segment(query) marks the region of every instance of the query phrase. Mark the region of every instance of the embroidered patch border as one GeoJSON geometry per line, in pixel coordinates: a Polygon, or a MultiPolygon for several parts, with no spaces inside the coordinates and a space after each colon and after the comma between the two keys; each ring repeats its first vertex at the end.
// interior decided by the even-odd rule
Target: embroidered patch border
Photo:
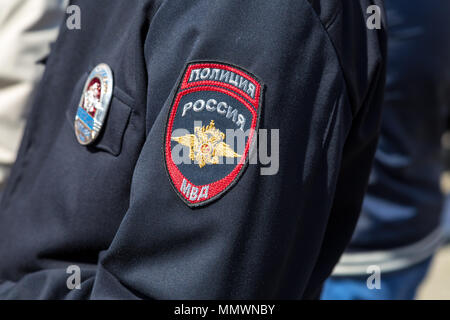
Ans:
{"type": "MultiPolygon", "coordinates": [[[[175,191],[185,204],[192,208],[206,205],[218,199],[234,186],[247,168],[250,149],[252,143],[258,130],[262,105],[264,85],[257,77],[241,68],[232,64],[214,61],[195,61],[187,64],[179,81],[170,106],[166,123],[164,138],[164,157],[165,168],[172,186],[175,191]],[[173,137],[174,121],[180,106],[180,101],[185,97],[202,91],[220,95],[226,95],[247,109],[252,118],[250,126],[250,130],[243,154],[239,155],[222,144],[222,154],[232,157],[240,156],[240,159],[233,169],[223,178],[204,184],[195,184],[182,173],[172,158],[172,141],[180,141],[182,137],[173,137]]],[[[194,128],[200,132],[207,130],[221,134],[215,125],[212,119],[208,126],[200,128],[194,128]]],[[[208,151],[210,146],[203,146],[208,151]]]]}

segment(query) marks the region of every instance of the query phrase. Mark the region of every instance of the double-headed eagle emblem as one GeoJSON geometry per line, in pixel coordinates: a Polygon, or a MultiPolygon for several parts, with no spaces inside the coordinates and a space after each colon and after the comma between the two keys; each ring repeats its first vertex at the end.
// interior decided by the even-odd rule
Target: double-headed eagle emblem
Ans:
{"type": "Polygon", "coordinates": [[[241,157],[241,155],[237,154],[230,146],[223,141],[225,138],[225,134],[215,127],[215,123],[212,119],[208,126],[196,127],[194,129],[194,134],[188,134],[178,137],[172,137],[171,139],[181,144],[190,148],[190,159],[197,162],[200,168],[204,167],[207,164],[219,164],[219,157],[227,157],[234,158],[241,157]]]}

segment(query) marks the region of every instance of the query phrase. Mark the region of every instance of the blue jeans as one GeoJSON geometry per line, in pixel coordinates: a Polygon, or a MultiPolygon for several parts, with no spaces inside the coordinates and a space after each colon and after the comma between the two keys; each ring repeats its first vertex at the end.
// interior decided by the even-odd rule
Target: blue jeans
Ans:
{"type": "Polygon", "coordinates": [[[326,282],[323,289],[321,297],[322,300],[411,300],[415,298],[417,288],[425,277],[430,265],[432,258],[428,258],[427,260],[405,269],[389,273],[381,274],[381,289],[371,289],[367,288],[367,280],[370,275],[365,276],[345,277],[330,277],[326,282]]]}

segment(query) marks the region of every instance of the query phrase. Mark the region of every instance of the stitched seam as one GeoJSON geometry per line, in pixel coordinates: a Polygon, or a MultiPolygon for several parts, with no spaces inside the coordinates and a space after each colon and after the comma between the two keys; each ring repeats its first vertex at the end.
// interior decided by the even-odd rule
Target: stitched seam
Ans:
{"type": "Polygon", "coordinates": [[[113,93],[114,98],[115,97],[123,103],[130,107],[134,106],[134,98],[126,93],[126,92],[116,85],[115,85],[113,93]]]}
{"type": "Polygon", "coordinates": [[[339,9],[333,16],[326,25],[326,27],[324,23],[324,25],[326,30],[327,30],[336,22],[337,18],[342,12],[342,6],[340,6],[339,9]]]}
{"type": "MultiPolygon", "coordinates": [[[[342,9],[331,19],[329,24],[326,27],[324,24],[317,13],[312,6],[310,2],[305,0],[305,1],[312,11],[322,27],[323,30],[333,49],[339,64],[339,65],[342,75],[343,81],[344,79],[345,84],[344,84],[347,95],[349,97],[351,96],[349,92],[349,84],[347,79],[345,75],[343,64],[340,56],[337,50],[333,40],[329,34],[328,32],[328,28],[330,28],[337,20],[337,18],[342,11],[342,9]]],[[[353,112],[353,108],[351,108],[352,117],[356,116],[353,112]]],[[[349,98],[349,103],[351,104],[351,100],[349,98]]],[[[355,111],[357,110],[355,107],[355,111]]]]}

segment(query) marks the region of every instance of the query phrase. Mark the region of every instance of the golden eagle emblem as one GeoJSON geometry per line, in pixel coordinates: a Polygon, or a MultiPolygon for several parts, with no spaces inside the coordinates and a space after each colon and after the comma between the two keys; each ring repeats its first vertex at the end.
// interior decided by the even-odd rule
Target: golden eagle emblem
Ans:
{"type": "Polygon", "coordinates": [[[234,158],[241,157],[241,155],[237,154],[230,146],[223,141],[225,138],[225,134],[215,127],[215,123],[212,119],[208,126],[196,127],[194,129],[194,134],[188,134],[178,137],[172,137],[171,139],[181,144],[190,148],[190,159],[197,162],[200,168],[204,167],[207,164],[219,164],[219,157],[227,157],[234,158]]]}

